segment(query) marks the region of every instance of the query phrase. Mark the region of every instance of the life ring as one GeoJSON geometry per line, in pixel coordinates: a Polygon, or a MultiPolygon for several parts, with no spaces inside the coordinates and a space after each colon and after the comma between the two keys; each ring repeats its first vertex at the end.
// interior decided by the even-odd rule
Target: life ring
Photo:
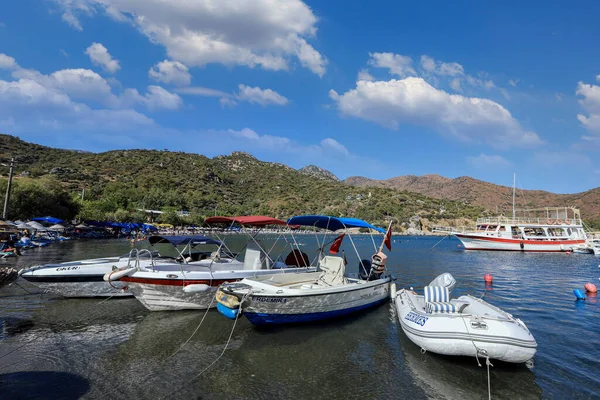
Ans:
{"type": "Polygon", "coordinates": [[[555,221],[551,219],[547,219],[546,223],[549,225],[552,225],[554,222],[555,221]]]}
{"type": "Polygon", "coordinates": [[[558,219],[555,221],[556,226],[557,225],[562,225],[562,220],[558,219]]]}
{"type": "Polygon", "coordinates": [[[570,225],[571,224],[571,220],[567,219],[565,220],[565,224],[570,225]]]}

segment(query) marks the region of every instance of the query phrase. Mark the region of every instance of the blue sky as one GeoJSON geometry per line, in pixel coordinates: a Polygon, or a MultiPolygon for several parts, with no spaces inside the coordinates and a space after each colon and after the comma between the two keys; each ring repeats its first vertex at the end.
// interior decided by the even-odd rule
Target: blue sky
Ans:
{"type": "Polygon", "coordinates": [[[600,6],[595,2],[579,2],[577,8],[564,2],[494,2],[434,2],[254,0],[24,0],[0,4],[0,131],[49,146],[97,151],[126,148],[151,148],[195,152],[211,157],[238,150],[250,152],[260,159],[285,163],[296,168],[315,163],[343,178],[356,174],[378,179],[410,174],[437,174],[452,178],[465,175],[510,186],[516,171],[518,187],[564,193],[581,192],[600,185],[600,56],[596,44],[600,29],[596,21],[600,6]]]}

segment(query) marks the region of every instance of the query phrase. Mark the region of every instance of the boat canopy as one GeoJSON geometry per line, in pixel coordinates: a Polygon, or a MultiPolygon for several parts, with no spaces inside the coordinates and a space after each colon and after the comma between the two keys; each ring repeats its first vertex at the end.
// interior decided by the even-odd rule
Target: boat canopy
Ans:
{"type": "Polygon", "coordinates": [[[256,226],[279,225],[286,225],[286,222],[278,219],[265,216],[240,216],[232,217],[217,216],[213,217],[210,217],[205,220],[205,224],[229,223],[230,224],[237,223],[241,225],[256,226]]]}
{"type": "Polygon", "coordinates": [[[162,243],[169,243],[175,246],[192,244],[191,246],[209,244],[220,245],[223,243],[221,242],[205,236],[200,235],[190,236],[167,236],[156,235],[148,237],[148,240],[151,245],[162,243]]]}
{"type": "Polygon", "coordinates": [[[358,228],[366,228],[375,230],[382,233],[386,233],[387,232],[383,229],[372,225],[360,219],[315,215],[307,215],[303,216],[295,216],[287,220],[288,225],[311,226],[334,231],[341,229],[358,228]]]}

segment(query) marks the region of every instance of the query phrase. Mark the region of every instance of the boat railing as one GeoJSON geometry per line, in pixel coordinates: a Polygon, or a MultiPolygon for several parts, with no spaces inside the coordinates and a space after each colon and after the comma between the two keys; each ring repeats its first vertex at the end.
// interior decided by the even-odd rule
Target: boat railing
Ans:
{"type": "Polygon", "coordinates": [[[575,225],[582,226],[582,220],[577,218],[570,219],[568,218],[559,219],[561,218],[524,217],[486,217],[477,219],[477,225],[486,224],[520,225],[575,225]]]}
{"type": "Polygon", "coordinates": [[[133,267],[135,267],[139,272],[140,268],[140,259],[142,255],[147,253],[149,257],[150,261],[150,265],[152,266],[152,270],[154,271],[154,266],[155,268],[153,255],[151,251],[147,249],[139,249],[135,248],[131,250],[129,254],[127,268],[131,268],[131,262],[133,259],[134,263],[133,267]]]}

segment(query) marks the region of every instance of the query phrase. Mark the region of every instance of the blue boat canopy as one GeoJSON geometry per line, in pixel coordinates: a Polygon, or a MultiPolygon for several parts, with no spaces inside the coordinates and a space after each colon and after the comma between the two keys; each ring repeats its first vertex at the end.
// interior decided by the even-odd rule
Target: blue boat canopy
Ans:
{"type": "Polygon", "coordinates": [[[312,226],[333,231],[350,228],[369,228],[385,234],[386,231],[382,228],[376,227],[360,219],[314,215],[307,215],[303,216],[295,216],[287,220],[287,225],[312,226]]]}
{"type": "Polygon", "coordinates": [[[208,237],[199,235],[193,236],[167,236],[155,235],[148,238],[149,243],[153,245],[163,243],[169,243],[175,246],[192,244],[192,246],[209,244],[216,245],[221,245],[222,242],[208,237]]]}

